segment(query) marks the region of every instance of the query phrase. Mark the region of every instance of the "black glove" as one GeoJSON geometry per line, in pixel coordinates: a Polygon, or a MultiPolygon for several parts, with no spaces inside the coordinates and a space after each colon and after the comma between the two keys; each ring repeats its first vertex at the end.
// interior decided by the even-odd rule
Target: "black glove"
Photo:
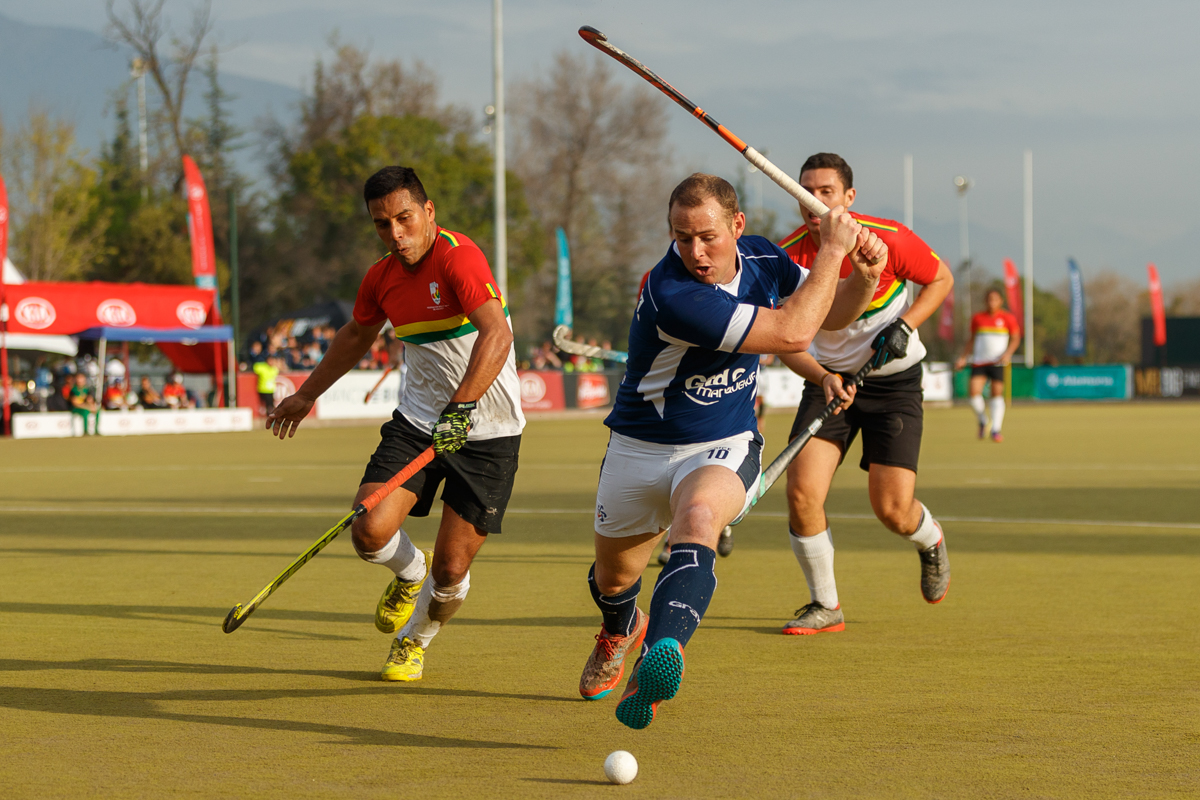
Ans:
{"type": "Polygon", "coordinates": [[[436,455],[441,456],[458,452],[466,444],[468,433],[471,427],[470,414],[477,406],[477,401],[463,403],[453,402],[448,404],[435,424],[432,435],[433,445],[436,455]]]}
{"type": "Polygon", "coordinates": [[[872,369],[879,369],[893,359],[901,359],[906,356],[909,340],[912,330],[903,319],[897,318],[880,332],[872,343],[872,348],[876,351],[870,362],[872,369]]]}

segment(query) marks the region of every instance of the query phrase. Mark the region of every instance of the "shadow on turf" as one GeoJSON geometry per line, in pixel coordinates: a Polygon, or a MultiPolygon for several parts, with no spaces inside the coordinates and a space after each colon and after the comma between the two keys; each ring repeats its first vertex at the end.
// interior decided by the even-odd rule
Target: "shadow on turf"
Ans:
{"type": "MultiPolygon", "coordinates": [[[[170,699],[229,700],[253,700],[270,699],[277,696],[312,697],[342,694],[412,694],[457,697],[576,703],[578,698],[561,696],[491,692],[481,690],[448,688],[417,684],[396,685],[382,683],[377,673],[353,670],[283,669],[253,666],[118,659],[84,659],[76,661],[42,661],[22,659],[0,659],[0,672],[16,672],[61,670],[114,673],[140,673],[202,675],[290,675],[334,678],[369,683],[373,686],[346,690],[187,690],[170,699]]],[[[0,686],[0,706],[6,690],[0,686]]],[[[163,699],[172,692],[162,692],[163,699]]]]}
{"type": "Polygon", "coordinates": [[[0,688],[0,706],[18,710],[75,715],[156,720],[225,726],[296,733],[310,733],[339,737],[336,744],[438,748],[497,749],[559,749],[550,746],[456,738],[293,720],[173,713],[157,707],[159,702],[216,701],[256,701],[278,699],[333,697],[372,694],[394,694],[394,687],[380,686],[372,689],[328,690],[224,690],[141,692],[89,691],[48,688],[0,688]]]}
{"type": "Polygon", "coordinates": [[[541,783],[571,785],[608,786],[610,782],[598,780],[576,779],[546,778],[523,778],[524,781],[541,783]]]}

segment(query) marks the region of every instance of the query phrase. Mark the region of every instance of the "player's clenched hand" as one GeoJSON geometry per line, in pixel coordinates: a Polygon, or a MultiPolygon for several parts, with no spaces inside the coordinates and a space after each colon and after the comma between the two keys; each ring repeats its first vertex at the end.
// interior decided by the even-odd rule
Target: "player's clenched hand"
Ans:
{"type": "Polygon", "coordinates": [[[827,373],[822,379],[822,386],[824,390],[827,405],[837,398],[844,401],[834,412],[835,416],[852,404],[857,390],[857,385],[853,383],[846,385],[839,373],[827,373]]]}
{"type": "Polygon", "coordinates": [[[471,427],[470,414],[477,406],[476,400],[469,402],[452,402],[448,404],[435,424],[432,435],[432,442],[436,455],[441,456],[456,453],[467,443],[467,437],[471,427]]]}
{"type": "Polygon", "coordinates": [[[862,227],[843,206],[836,206],[821,218],[820,231],[822,245],[828,244],[840,248],[844,254],[849,254],[857,245],[858,235],[862,227]]]}
{"type": "Polygon", "coordinates": [[[888,252],[887,245],[873,232],[863,226],[858,232],[856,249],[849,254],[852,265],[858,274],[869,283],[876,283],[887,264],[888,252]]]}
{"type": "Polygon", "coordinates": [[[310,412],[314,402],[298,394],[292,394],[284,399],[267,417],[266,428],[281,439],[292,437],[303,420],[310,412]]]}

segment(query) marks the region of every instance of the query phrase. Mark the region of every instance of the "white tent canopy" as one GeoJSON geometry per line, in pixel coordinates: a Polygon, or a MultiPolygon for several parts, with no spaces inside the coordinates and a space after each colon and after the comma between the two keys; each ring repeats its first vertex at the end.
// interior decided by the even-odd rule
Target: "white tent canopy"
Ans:
{"type": "MultiPolygon", "coordinates": [[[[59,335],[10,333],[5,336],[5,346],[11,350],[30,350],[54,353],[73,357],[78,354],[78,337],[59,335]]],[[[21,284],[26,282],[25,278],[6,256],[3,266],[3,283],[8,284],[21,284]]]]}

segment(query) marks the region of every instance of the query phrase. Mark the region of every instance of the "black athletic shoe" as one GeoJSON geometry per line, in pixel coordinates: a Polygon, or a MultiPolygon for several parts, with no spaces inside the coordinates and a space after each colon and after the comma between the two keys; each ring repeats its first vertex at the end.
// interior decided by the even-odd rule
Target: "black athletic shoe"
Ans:
{"type": "Polygon", "coordinates": [[[733,531],[732,527],[727,526],[721,534],[716,548],[718,555],[725,557],[729,556],[733,549],[734,545],[733,531]]]}
{"type": "Polygon", "coordinates": [[[922,568],[921,589],[924,599],[931,604],[936,604],[942,601],[947,593],[951,577],[947,550],[943,536],[936,545],[919,553],[922,568]]]}

